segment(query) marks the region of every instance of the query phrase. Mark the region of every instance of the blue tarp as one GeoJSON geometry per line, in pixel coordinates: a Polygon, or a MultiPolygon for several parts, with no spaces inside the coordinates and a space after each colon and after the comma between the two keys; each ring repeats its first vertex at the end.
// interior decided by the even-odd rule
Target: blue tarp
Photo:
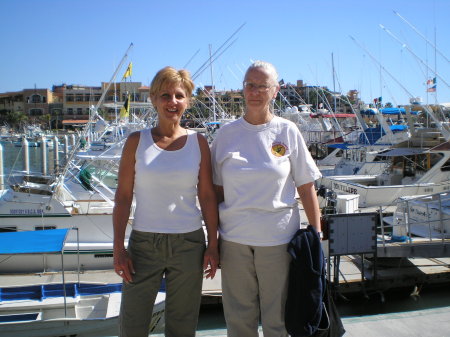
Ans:
{"type": "Polygon", "coordinates": [[[346,143],[335,143],[333,144],[328,144],[327,146],[331,148],[337,148],[344,149],[348,149],[348,144],[346,143]]]}
{"type": "Polygon", "coordinates": [[[409,128],[408,127],[407,125],[403,125],[399,124],[401,125],[391,125],[390,128],[394,133],[398,131],[403,131],[409,128]]]}
{"type": "Polygon", "coordinates": [[[62,253],[64,243],[69,229],[42,230],[34,231],[10,232],[0,233],[0,254],[28,254],[51,253],[62,253]]]}
{"type": "Polygon", "coordinates": [[[370,145],[374,144],[379,138],[386,134],[384,130],[380,127],[382,126],[376,126],[378,127],[371,128],[367,128],[363,133],[359,135],[359,144],[363,144],[370,145]]]}
{"type": "Polygon", "coordinates": [[[404,108],[384,108],[380,110],[382,114],[388,115],[392,115],[405,114],[406,112],[404,108]]]}
{"type": "MultiPolygon", "coordinates": [[[[406,114],[405,108],[384,108],[379,110],[383,115],[397,115],[402,114],[402,115],[406,114]]],[[[374,115],[379,112],[377,112],[376,113],[374,109],[368,109],[360,112],[363,114],[366,115],[374,115]]],[[[417,115],[418,113],[418,111],[410,111],[411,115],[417,115]]]]}

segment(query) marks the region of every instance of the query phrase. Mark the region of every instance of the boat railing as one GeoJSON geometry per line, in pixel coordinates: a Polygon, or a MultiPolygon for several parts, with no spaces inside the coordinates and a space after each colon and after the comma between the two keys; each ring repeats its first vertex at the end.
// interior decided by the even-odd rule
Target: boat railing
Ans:
{"type": "Polygon", "coordinates": [[[379,229],[381,233],[381,237],[383,248],[387,242],[385,233],[392,230],[391,241],[404,242],[409,245],[413,245],[413,241],[418,237],[413,234],[412,226],[422,226],[427,229],[427,232],[423,231],[421,237],[425,238],[426,242],[448,244],[448,237],[450,233],[446,227],[446,222],[450,224],[450,215],[447,217],[443,211],[443,196],[449,201],[449,194],[440,192],[435,194],[418,196],[413,198],[403,199],[397,200],[397,207],[391,225],[386,225],[383,216],[382,206],[380,206],[380,225],[379,229]],[[425,212],[421,214],[421,218],[426,220],[420,221],[415,219],[413,220],[411,216],[411,206],[415,203],[422,203],[425,212]],[[406,234],[404,235],[394,235],[394,233],[406,234]],[[431,214],[432,209],[435,215],[431,214]],[[436,219],[436,212],[438,216],[436,219]]]}
{"type": "Polygon", "coordinates": [[[65,247],[64,247],[69,231],[72,230],[76,231],[77,243],[77,262],[78,266],[77,271],[77,283],[80,284],[80,255],[79,228],[74,226],[70,228],[53,229],[13,232],[7,232],[1,233],[0,242],[0,255],[15,255],[19,254],[26,255],[33,255],[60,254],[61,260],[62,294],[64,298],[64,317],[67,318],[67,294],[64,263],[65,247]]]}

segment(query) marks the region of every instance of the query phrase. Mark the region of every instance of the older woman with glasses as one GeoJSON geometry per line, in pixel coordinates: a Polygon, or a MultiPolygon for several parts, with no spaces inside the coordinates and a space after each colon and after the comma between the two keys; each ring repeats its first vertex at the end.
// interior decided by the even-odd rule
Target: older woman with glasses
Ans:
{"type": "Polygon", "coordinates": [[[217,203],[212,181],[210,149],[205,138],[195,132],[181,127],[180,121],[191,100],[194,85],[187,71],[166,67],[158,72],[151,83],[150,96],[158,115],[158,123],[155,127],[132,133],[125,142],[120,164],[113,216],[114,234],[114,268],[124,281],[120,317],[120,337],[148,336],[154,302],[164,276],[166,287],[165,326],[165,337],[195,336],[200,306],[203,275],[213,278],[219,262],[217,238],[217,203]],[[136,206],[128,248],[124,248],[124,237],[134,193],[136,201],[136,206]],[[208,246],[205,250],[205,236],[202,226],[202,214],[208,234],[208,246]]]}
{"type": "Polygon", "coordinates": [[[243,85],[246,108],[244,117],[221,127],[212,145],[213,179],[218,197],[220,222],[219,228],[222,275],[223,305],[229,337],[257,337],[260,315],[264,337],[278,337],[287,336],[284,319],[290,258],[286,246],[300,227],[300,214],[296,194],[298,192],[310,224],[320,233],[320,212],[313,182],[321,176],[296,125],[273,114],[272,102],[279,91],[278,76],[274,66],[267,62],[257,61],[247,69],[243,85]]]}

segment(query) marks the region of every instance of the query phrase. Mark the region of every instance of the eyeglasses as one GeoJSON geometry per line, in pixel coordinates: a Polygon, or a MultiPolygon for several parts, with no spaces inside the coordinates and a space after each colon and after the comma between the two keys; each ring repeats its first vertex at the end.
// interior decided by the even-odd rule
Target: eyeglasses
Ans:
{"type": "Polygon", "coordinates": [[[260,85],[250,82],[244,82],[243,85],[246,90],[252,91],[256,89],[259,92],[267,92],[270,88],[274,86],[275,85],[265,84],[258,84],[260,85]]]}

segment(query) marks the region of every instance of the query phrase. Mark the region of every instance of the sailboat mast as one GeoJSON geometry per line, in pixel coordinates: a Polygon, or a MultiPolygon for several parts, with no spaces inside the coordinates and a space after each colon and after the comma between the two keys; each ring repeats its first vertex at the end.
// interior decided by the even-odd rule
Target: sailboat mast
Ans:
{"type": "Polygon", "coordinates": [[[415,26],[414,26],[397,12],[395,11],[393,12],[399,17],[407,24],[423,39],[430,45],[434,48],[435,52],[439,53],[446,61],[450,63],[450,61],[436,46],[436,40],[434,44],[425,37],[421,32],[417,30],[415,26]]]}
{"type": "Polygon", "coordinates": [[[335,81],[335,75],[334,60],[334,56],[332,51],[331,55],[332,61],[332,67],[333,83],[333,89],[334,105],[334,112],[336,112],[336,99],[335,92],[336,94],[335,81]]]}
{"type": "Polygon", "coordinates": [[[211,52],[212,46],[213,45],[209,44],[210,66],[211,85],[213,104],[213,121],[216,121],[216,112],[215,95],[214,84],[213,75],[212,58],[212,54],[211,52]]]}

